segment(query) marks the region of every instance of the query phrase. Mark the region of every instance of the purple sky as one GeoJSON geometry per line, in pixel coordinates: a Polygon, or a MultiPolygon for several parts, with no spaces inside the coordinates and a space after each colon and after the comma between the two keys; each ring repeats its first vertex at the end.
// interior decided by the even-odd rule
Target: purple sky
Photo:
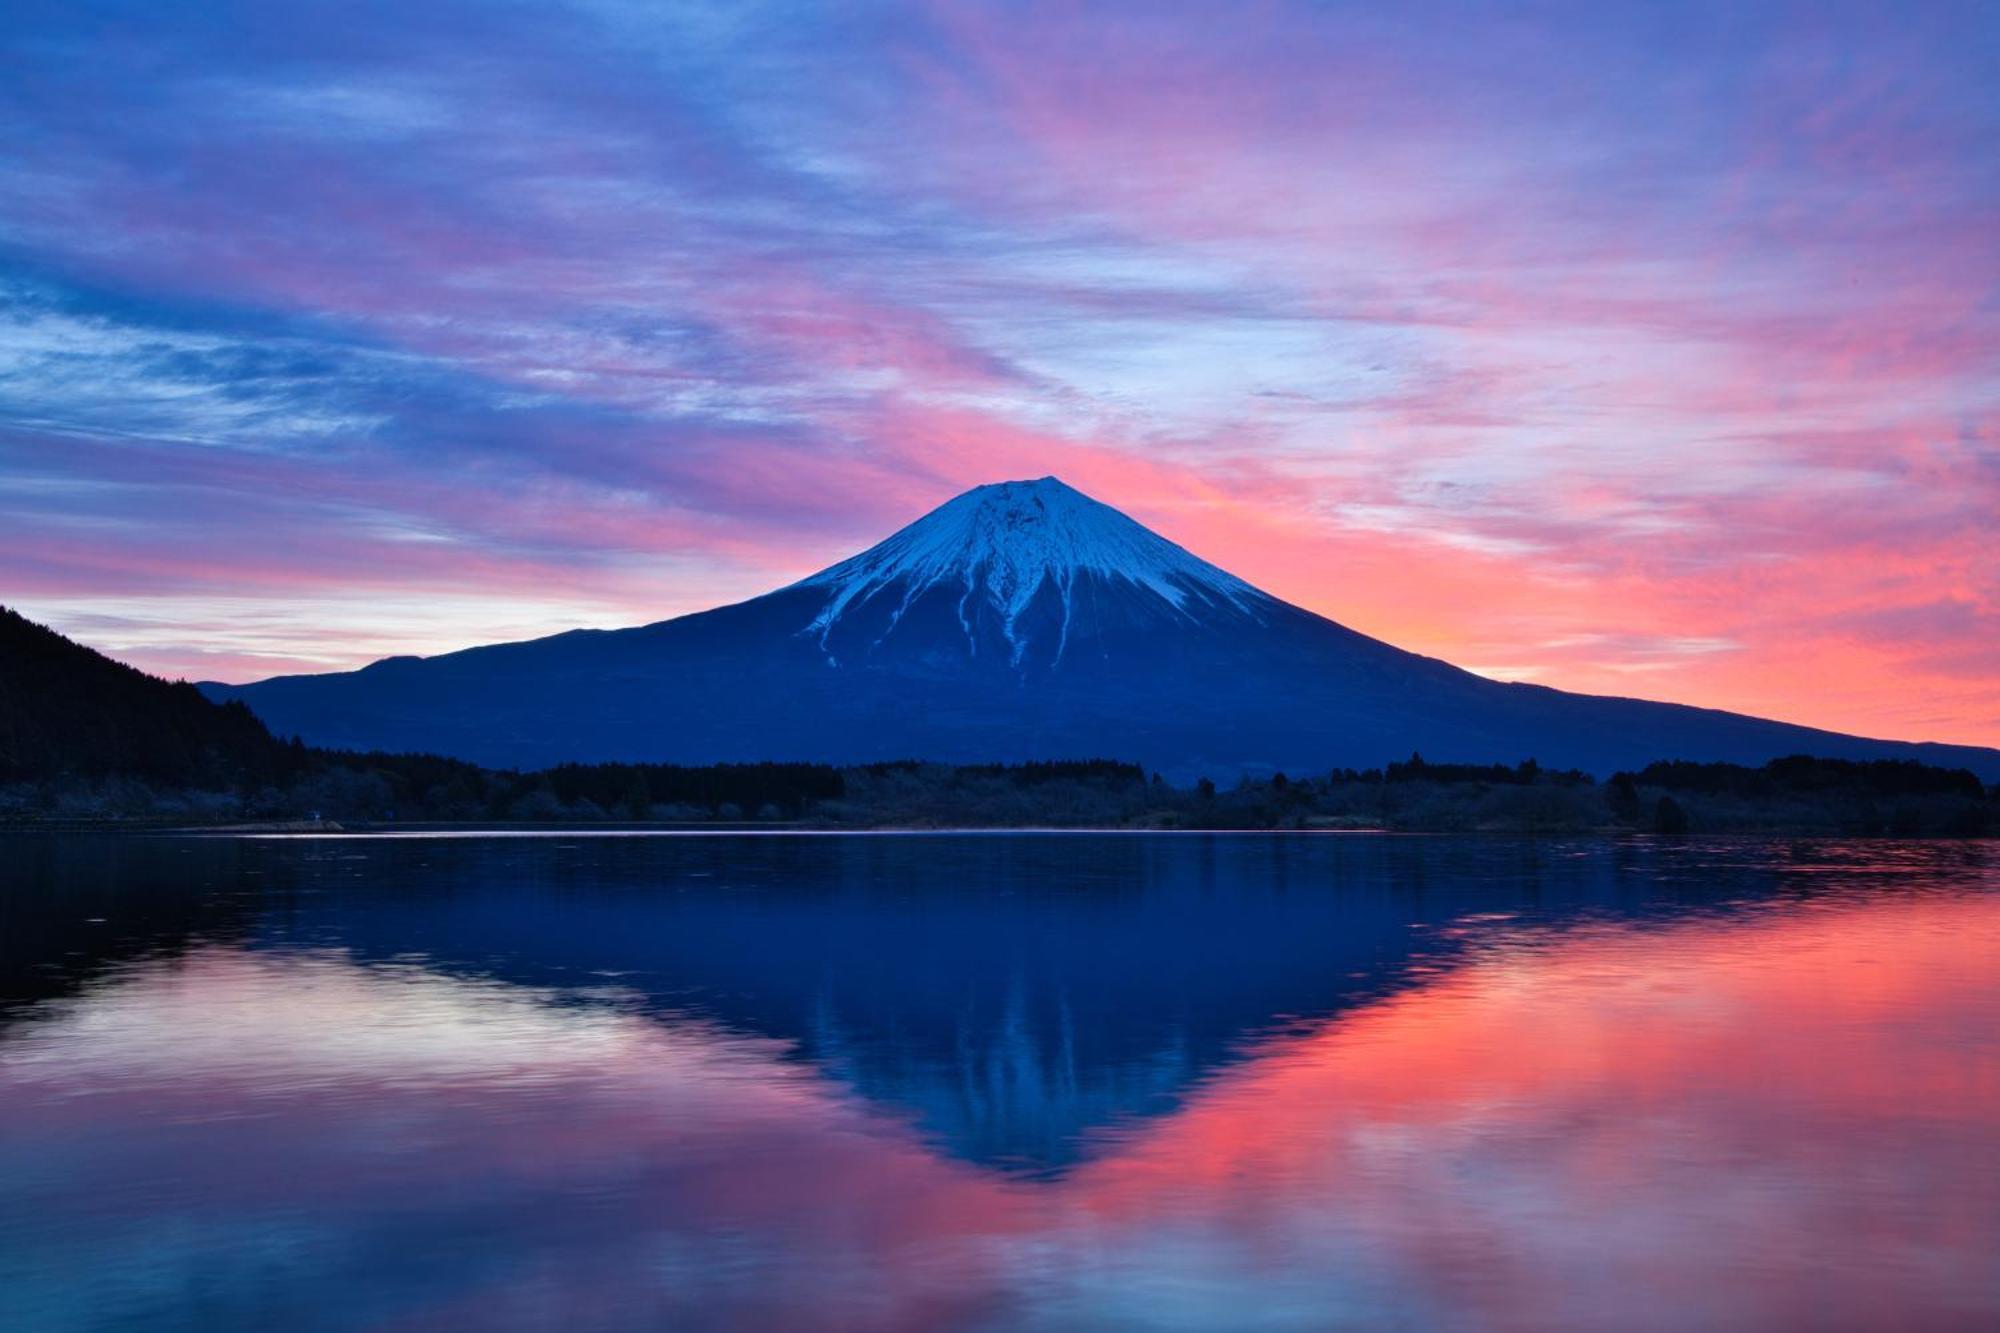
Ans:
{"type": "Polygon", "coordinates": [[[972,483],[1053,472],[1278,594],[1395,642],[1510,678],[1723,706],[1877,734],[2000,743],[2000,6],[1992,4],[987,5],[14,3],[0,44],[0,600],[163,673],[241,679],[587,625],[634,624],[760,592],[847,554],[972,483]]]}

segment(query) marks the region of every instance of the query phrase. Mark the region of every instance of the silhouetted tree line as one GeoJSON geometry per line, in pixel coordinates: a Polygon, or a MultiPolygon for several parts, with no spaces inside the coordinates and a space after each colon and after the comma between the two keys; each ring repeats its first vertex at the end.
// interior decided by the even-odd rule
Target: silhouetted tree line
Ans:
{"type": "Polygon", "coordinates": [[[940,765],[931,761],[900,759],[851,766],[850,770],[878,778],[939,771],[946,768],[967,778],[994,777],[1025,785],[1036,785],[1053,781],[1086,780],[1145,781],[1145,770],[1139,765],[1111,759],[1036,761],[1007,764],[940,765]]]}
{"type": "Polygon", "coordinates": [[[1619,823],[1667,833],[1794,829],[1857,836],[1987,836],[2000,834],[2000,786],[1989,790],[1973,772],[1902,760],[1859,761],[1799,755],[1777,759],[1759,766],[1662,760],[1634,773],[1617,773],[1604,785],[1609,806],[1619,823]]]}
{"type": "Polygon", "coordinates": [[[563,764],[540,775],[557,799],[567,804],[587,801],[606,811],[621,812],[640,819],[648,818],[654,806],[692,806],[713,816],[728,808],[753,814],[769,809],[789,818],[798,818],[812,802],[837,800],[845,794],[846,783],[838,769],[818,764],[767,762],[696,767],[650,764],[563,764]]]}
{"type": "Polygon", "coordinates": [[[1667,760],[1599,782],[1580,770],[1545,770],[1532,758],[1512,766],[1434,763],[1418,755],[1374,769],[1244,778],[1224,790],[1207,777],[1181,789],[1129,762],[1100,758],[1004,764],[950,765],[908,760],[844,767],[801,763],[564,765],[536,772],[493,770],[436,755],[332,751],[276,739],[241,703],[214,704],[186,683],[168,683],[108,659],[0,607],[0,819],[154,817],[205,822],[321,817],[346,821],[788,820],[828,826],[1099,826],[1693,833],[1755,831],[1908,836],[2000,835],[2000,787],[1989,791],[1972,772],[1905,761],[1858,761],[1792,756],[1759,766],[1667,760]]]}
{"type": "Polygon", "coordinates": [[[1638,784],[1669,790],[1756,797],[1784,794],[1843,792],[1883,798],[1918,796],[1959,796],[1974,800],[1983,799],[1987,791],[1977,776],[1966,769],[1947,769],[1910,760],[1859,761],[1798,755],[1774,760],[1757,769],[1730,763],[1705,763],[1681,760],[1654,762],[1633,776],[1638,784]]]}
{"type": "Polygon", "coordinates": [[[1413,753],[1409,761],[1389,764],[1378,774],[1376,770],[1346,771],[1350,781],[1366,781],[1378,778],[1391,782],[1479,783],[1526,786],[1541,783],[1587,786],[1595,780],[1581,770],[1545,770],[1531,757],[1511,767],[1506,765],[1436,764],[1425,761],[1420,753],[1413,753]]]}
{"type": "Polygon", "coordinates": [[[1757,767],[1725,763],[1661,762],[1599,782],[1579,770],[1547,770],[1531,759],[1514,766],[1430,763],[1417,756],[1376,770],[1335,769],[1322,776],[1245,779],[1226,792],[1204,777],[1172,814],[1209,827],[1377,827],[1432,831],[1586,832],[1616,830],[1662,834],[1788,832],[1849,836],[2000,836],[2000,787],[1988,790],[1973,773],[1907,761],[1855,761],[1791,755],[1757,767]]]}
{"type": "Polygon", "coordinates": [[[1142,783],[1146,781],[1146,772],[1140,765],[1116,760],[1095,758],[1079,760],[1033,761],[1011,764],[957,765],[952,769],[960,780],[996,778],[1021,786],[1039,786],[1057,782],[1119,782],[1142,783]]]}

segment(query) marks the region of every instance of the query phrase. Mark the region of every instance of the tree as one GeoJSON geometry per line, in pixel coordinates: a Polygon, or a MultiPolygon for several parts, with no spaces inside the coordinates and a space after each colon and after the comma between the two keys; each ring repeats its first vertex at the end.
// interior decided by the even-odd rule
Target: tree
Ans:
{"type": "Polygon", "coordinates": [[[1622,822],[1637,823],[1641,812],[1641,801],[1637,785],[1630,773],[1621,771],[1615,774],[1607,785],[1607,799],[1614,817],[1622,822]]]}
{"type": "Polygon", "coordinates": [[[643,770],[634,768],[624,794],[622,804],[629,818],[643,821],[649,817],[652,805],[652,796],[643,770]]]}

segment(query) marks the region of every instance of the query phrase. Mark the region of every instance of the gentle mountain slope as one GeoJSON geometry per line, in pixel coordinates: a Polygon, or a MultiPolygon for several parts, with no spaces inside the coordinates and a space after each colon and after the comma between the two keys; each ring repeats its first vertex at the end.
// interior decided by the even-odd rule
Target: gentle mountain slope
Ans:
{"type": "Polygon", "coordinates": [[[747,602],[626,631],[582,631],[421,659],[393,658],[353,673],[277,678],[246,687],[204,686],[214,698],[242,698],[280,732],[339,747],[434,750],[492,764],[534,766],[569,760],[641,759],[693,763],[774,758],[846,762],[908,757],[967,762],[1106,756],[1134,759],[1178,779],[1262,771],[1375,766],[1420,750],[1430,759],[1513,762],[1525,756],[1602,773],[1668,757],[1758,763],[1786,754],[1916,758],[2000,777],[2000,751],[1867,740],[1708,710],[1504,684],[1389,646],[1265,594],[1052,478],[975,488],[863,553],[796,584],[747,602]]]}
{"type": "Polygon", "coordinates": [[[190,786],[222,786],[271,771],[282,748],[241,703],[215,704],[188,683],[169,683],[112,660],[0,607],[0,781],[37,780],[61,776],[126,776],[190,786]]]}

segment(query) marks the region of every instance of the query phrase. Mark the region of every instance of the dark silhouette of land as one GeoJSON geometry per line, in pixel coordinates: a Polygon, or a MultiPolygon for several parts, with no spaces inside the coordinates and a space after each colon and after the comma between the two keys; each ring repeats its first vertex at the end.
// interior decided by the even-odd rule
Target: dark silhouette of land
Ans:
{"type": "Polygon", "coordinates": [[[213,703],[187,684],[160,681],[0,608],[0,820],[16,824],[311,822],[741,822],[829,827],[1062,827],[1364,829],[1525,832],[1791,832],[1856,836],[1984,836],[2000,832],[2000,786],[1989,790],[1973,772],[1906,760],[1787,757],[1758,766],[1667,760],[1600,781],[1580,770],[1546,769],[1530,759],[1513,766],[1431,763],[1418,756],[1379,768],[1246,777],[1220,787],[1207,778],[1179,787],[1131,763],[1099,758],[985,765],[896,761],[847,766],[774,762],[698,766],[642,763],[567,764],[523,773],[432,755],[331,750],[275,737],[240,702],[213,703]]]}

